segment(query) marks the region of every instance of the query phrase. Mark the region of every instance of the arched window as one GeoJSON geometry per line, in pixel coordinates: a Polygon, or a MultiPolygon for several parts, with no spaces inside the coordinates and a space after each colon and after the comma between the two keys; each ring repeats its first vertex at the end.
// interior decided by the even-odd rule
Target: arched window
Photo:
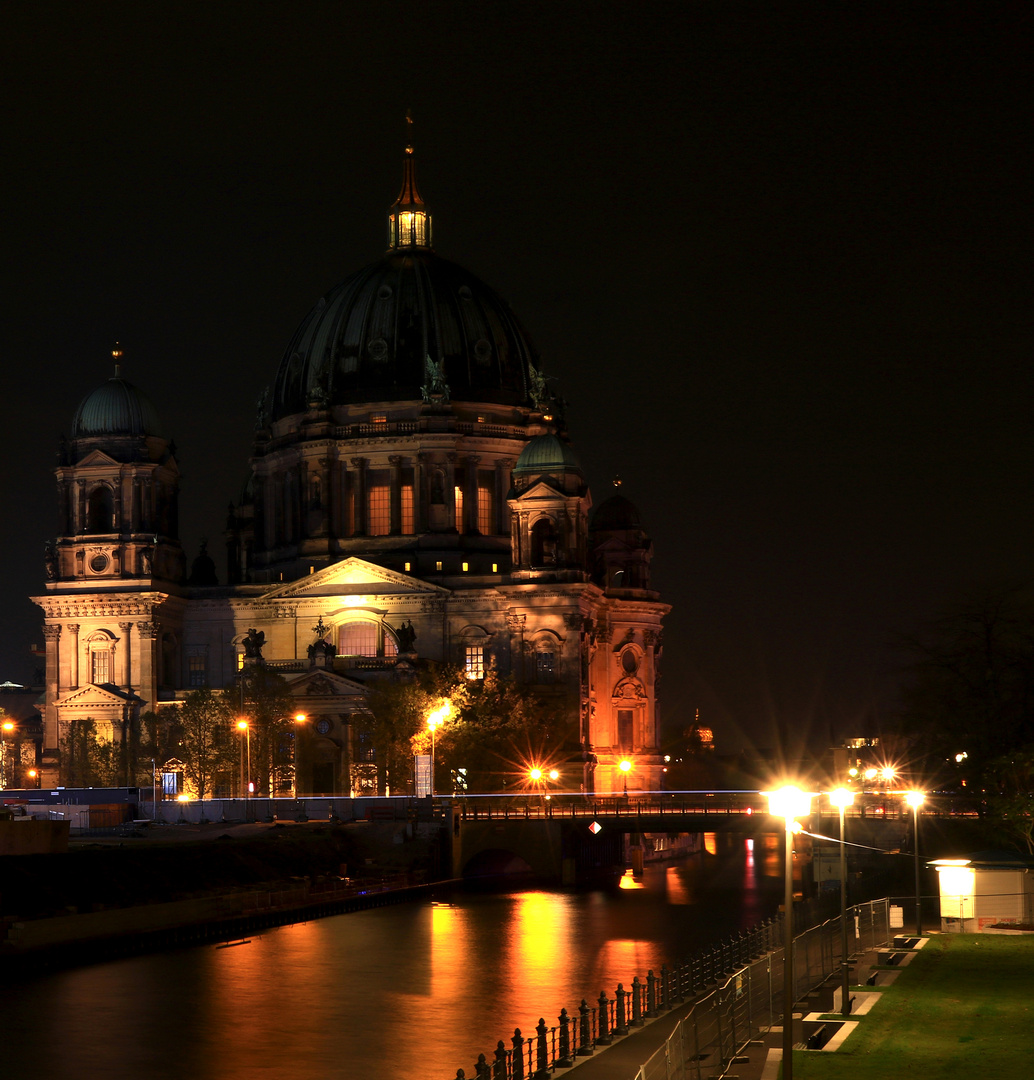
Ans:
{"type": "Polygon", "coordinates": [[[108,631],[99,630],[92,633],[86,642],[89,655],[90,682],[96,685],[111,684],[115,682],[115,663],[114,652],[116,640],[108,631]]]}
{"type": "Polygon", "coordinates": [[[557,560],[557,540],[553,520],[547,517],[543,517],[534,523],[531,534],[532,565],[541,567],[555,565],[557,560]]]}
{"type": "Polygon", "coordinates": [[[338,633],[338,654],[347,657],[384,657],[391,658],[397,656],[397,644],[393,636],[385,631],[382,623],[369,620],[355,620],[340,626],[338,633]]]}
{"type": "Polygon", "coordinates": [[[114,503],[112,490],[106,485],[101,484],[89,493],[87,512],[87,523],[86,532],[91,533],[108,533],[114,530],[114,503]]]}

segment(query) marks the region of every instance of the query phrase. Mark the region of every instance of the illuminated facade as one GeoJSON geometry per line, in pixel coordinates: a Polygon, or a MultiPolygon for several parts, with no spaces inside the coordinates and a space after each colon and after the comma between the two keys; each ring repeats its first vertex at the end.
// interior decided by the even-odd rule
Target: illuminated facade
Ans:
{"type": "Polygon", "coordinates": [[[661,773],[656,699],[664,606],[650,587],[651,546],[634,506],[618,493],[591,514],[591,494],[529,340],[507,304],[476,277],[432,251],[430,214],[416,188],[411,148],[407,148],[402,192],[388,214],[389,252],[322,297],[296,332],[259,407],[248,491],[230,513],[226,528],[227,584],[217,584],[213,561],[203,551],[188,576],[177,530],[178,475],[174,451],[148,398],[118,375],[82,401],[57,473],[62,510],[61,533],[48,549],[46,593],[34,599],[44,611],[47,648],[45,784],[65,777],[60,751],[79,719],[93,719],[106,738],[120,740],[136,712],[182,698],[194,687],[229,685],[260,634],[262,662],[285,677],[307,722],[298,743],[298,791],[339,793],[360,788],[367,748],[356,746],[351,724],[373,678],[408,677],[421,662],[457,664],[473,679],[493,669],[555,702],[566,729],[558,734],[573,764],[564,784],[621,791],[620,760],[633,761],[628,788],[657,789],[661,773]]]}

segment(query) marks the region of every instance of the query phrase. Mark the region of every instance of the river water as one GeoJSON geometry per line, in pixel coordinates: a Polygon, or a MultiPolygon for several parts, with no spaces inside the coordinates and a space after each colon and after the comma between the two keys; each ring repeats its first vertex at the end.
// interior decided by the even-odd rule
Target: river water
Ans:
{"type": "Polygon", "coordinates": [[[533,890],[501,894],[454,893],[436,900],[338,916],[267,931],[231,947],[202,946],[40,976],[6,991],[0,1076],[120,1080],[137,1077],[203,1080],[329,1080],[390,1076],[399,1080],[452,1080],[461,1066],[470,1077],[479,1051],[491,1058],[498,1039],[508,1042],[516,1026],[528,1037],[541,1015],[553,1026],[562,1006],[574,1015],[583,996],[591,1004],[603,988],[611,998],[617,983],[679,960],[773,914],[781,896],[779,836],[760,837],[755,842],[721,837],[708,840],[713,853],[702,852],[675,864],[650,865],[639,882],[627,876],[616,889],[588,891],[533,890]]]}

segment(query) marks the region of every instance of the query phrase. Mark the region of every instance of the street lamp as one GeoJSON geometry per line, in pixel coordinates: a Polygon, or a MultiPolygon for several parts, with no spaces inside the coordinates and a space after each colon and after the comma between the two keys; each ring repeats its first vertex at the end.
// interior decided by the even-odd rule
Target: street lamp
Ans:
{"type": "Polygon", "coordinates": [[[783,1080],[792,1080],[794,979],[793,970],[793,834],[802,828],[794,818],[810,814],[811,794],[789,785],[773,792],[762,792],[769,800],[769,812],[774,816],[784,817],[785,823],[785,904],[784,927],[784,997],[782,1072],[783,1080]]]}
{"type": "Polygon", "coordinates": [[[14,722],[10,720],[5,720],[2,724],[2,730],[3,734],[0,740],[0,788],[6,788],[8,783],[7,768],[8,755],[7,748],[7,739],[14,730],[15,726],[14,722]]]}
{"type": "MultiPolygon", "coordinates": [[[[242,774],[242,785],[246,798],[250,798],[251,790],[251,771],[250,748],[250,727],[248,721],[239,718],[236,725],[239,732],[245,733],[247,749],[247,779],[246,784],[242,774]]],[[[241,770],[243,775],[244,767],[244,759],[242,753],[241,764],[241,770]]],[[[244,748],[244,744],[241,745],[242,752],[244,748]]]]}
{"type": "Polygon", "coordinates": [[[627,797],[628,793],[627,786],[627,777],[632,765],[628,759],[624,759],[619,763],[619,768],[623,775],[624,789],[624,797],[627,797]]]}
{"type": "Polygon", "coordinates": [[[905,795],[905,801],[913,809],[914,829],[915,896],[916,910],[916,937],[922,937],[920,874],[918,823],[918,812],[925,800],[925,794],[917,790],[910,790],[905,795]]]}
{"type": "Polygon", "coordinates": [[[846,807],[854,803],[854,792],[843,788],[839,788],[829,794],[830,803],[839,809],[840,840],[840,905],[842,968],[842,999],[841,1011],[846,1017],[850,1012],[848,957],[848,937],[846,911],[846,856],[845,813],[846,807]]]}
{"type": "MultiPolygon", "coordinates": [[[[298,797],[298,739],[293,739],[293,774],[292,795],[293,799],[298,797]]],[[[307,717],[305,713],[299,712],[293,718],[293,722],[300,725],[306,723],[307,717]]]]}
{"type": "Polygon", "coordinates": [[[427,725],[431,733],[430,789],[431,798],[435,796],[435,731],[451,713],[452,709],[451,702],[446,700],[439,709],[432,711],[427,718],[427,725]]]}

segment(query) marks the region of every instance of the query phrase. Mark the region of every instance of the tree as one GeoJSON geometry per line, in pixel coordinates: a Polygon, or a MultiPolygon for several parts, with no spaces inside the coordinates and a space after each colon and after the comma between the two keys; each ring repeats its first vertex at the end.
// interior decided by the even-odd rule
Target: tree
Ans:
{"type": "Polygon", "coordinates": [[[987,821],[1005,840],[1022,848],[1029,855],[1034,855],[1034,743],[990,761],[985,772],[984,785],[989,797],[987,801],[987,821]]]}
{"type": "Polygon", "coordinates": [[[1034,605],[1024,591],[1008,589],[963,605],[937,619],[927,631],[908,644],[914,658],[910,669],[911,677],[903,692],[904,707],[900,718],[901,734],[909,739],[917,758],[925,758],[928,779],[950,776],[958,757],[957,781],[972,791],[978,788],[988,762],[1005,752],[1034,742],[1034,605]]]}
{"type": "Polygon", "coordinates": [[[249,724],[250,755],[253,774],[257,777],[257,791],[272,796],[291,788],[293,776],[294,750],[294,702],[286,681],[260,663],[247,665],[241,672],[235,685],[229,692],[228,705],[243,702],[242,717],[249,724]]]}
{"type": "Polygon", "coordinates": [[[399,791],[411,782],[414,755],[431,753],[432,740],[426,719],[448,701],[448,714],[434,736],[435,791],[456,790],[499,790],[525,781],[532,764],[544,768],[561,763],[565,753],[563,720],[556,704],[528,693],[511,680],[490,672],[481,680],[470,680],[457,668],[441,666],[423,669],[414,683],[383,682],[374,687],[368,700],[369,712],[357,722],[360,735],[376,747],[379,790],[399,791]]]}
{"type": "Polygon", "coordinates": [[[232,735],[233,713],[225,695],[215,693],[207,686],[188,694],[178,716],[181,738],[179,755],[184,763],[184,771],[196,797],[202,800],[211,793],[216,776],[233,766],[235,748],[232,735]]]}

